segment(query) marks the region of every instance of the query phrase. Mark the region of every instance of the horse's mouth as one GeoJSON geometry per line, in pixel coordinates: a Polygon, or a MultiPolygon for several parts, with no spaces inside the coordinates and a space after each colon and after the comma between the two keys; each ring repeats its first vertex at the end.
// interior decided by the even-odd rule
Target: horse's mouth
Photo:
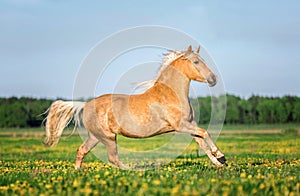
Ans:
{"type": "Polygon", "coordinates": [[[217,82],[216,81],[214,82],[208,82],[208,86],[211,87],[215,86],[217,82]]]}

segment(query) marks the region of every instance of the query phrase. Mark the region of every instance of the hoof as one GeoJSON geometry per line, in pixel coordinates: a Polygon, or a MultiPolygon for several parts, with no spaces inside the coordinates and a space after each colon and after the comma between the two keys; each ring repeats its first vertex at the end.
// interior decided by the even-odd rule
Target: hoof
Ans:
{"type": "Polygon", "coordinates": [[[226,158],[223,156],[219,158],[217,158],[218,161],[226,166],[227,166],[226,162],[226,158]]]}

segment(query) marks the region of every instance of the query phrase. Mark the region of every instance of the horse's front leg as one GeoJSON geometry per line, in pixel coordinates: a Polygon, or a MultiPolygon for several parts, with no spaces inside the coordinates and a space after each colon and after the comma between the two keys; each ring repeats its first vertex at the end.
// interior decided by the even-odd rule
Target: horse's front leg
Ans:
{"type": "Polygon", "coordinates": [[[212,152],[203,139],[198,137],[194,137],[195,140],[198,144],[200,148],[204,150],[204,151],[212,162],[218,167],[222,167],[226,165],[226,160],[224,156],[224,155],[219,158],[216,158],[216,156],[212,154],[212,152]]]}
{"type": "MultiPolygon", "coordinates": [[[[220,163],[225,164],[226,160],[224,154],[222,153],[221,152],[215,144],[211,138],[209,133],[205,130],[200,128],[198,128],[198,132],[205,133],[202,135],[204,135],[203,139],[204,139],[210,148],[212,155],[217,158],[220,163]]],[[[203,143],[205,143],[204,140],[203,143]]],[[[198,138],[201,139],[203,138],[198,138]]],[[[197,139],[196,141],[198,142],[197,139]]]]}
{"type": "Polygon", "coordinates": [[[218,162],[221,163],[218,165],[225,166],[226,164],[226,160],[223,153],[222,153],[214,143],[211,138],[208,132],[204,129],[199,128],[195,122],[189,123],[191,122],[185,122],[187,123],[182,123],[182,125],[179,131],[182,132],[190,134],[194,137],[196,141],[203,150],[204,148],[204,150],[209,157],[213,162],[215,165],[215,160],[216,158],[218,162]],[[212,156],[214,157],[216,157],[212,160],[212,156]],[[206,144],[207,142],[208,146],[206,144]]]}

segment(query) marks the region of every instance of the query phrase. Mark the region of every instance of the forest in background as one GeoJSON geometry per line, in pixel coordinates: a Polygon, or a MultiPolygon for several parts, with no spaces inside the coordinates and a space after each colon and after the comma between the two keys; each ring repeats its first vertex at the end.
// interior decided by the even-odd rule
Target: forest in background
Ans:
{"type": "Polygon", "coordinates": [[[264,124],[287,123],[296,123],[300,122],[300,97],[294,96],[274,97],[270,97],[252,96],[248,99],[244,99],[238,96],[227,94],[226,97],[226,102],[222,101],[222,97],[200,97],[191,101],[192,105],[196,104],[199,106],[193,108],[197,108],[200,112],[200,116],[199,121],[200,124],[205,124],[209,123],[212,105],[214,105],[216,114],[218,120],[218,113],[222,114],[222,110],[226,109],[225,124],[264,124]]]}
{"type": "MultiPolygon", "coordinates": [[[[258,124],[263,123],[267,124],[282,123],[296,123],[300,122],[300,97],[295,96],[273,97],[252,96],[248,99],[244,99],[238,96],[227,94],[226,97],[227,102],[221,101],[225,99],[224,95],[220,97],[200,97],[191,99],[191,103],[194,107],[196,119],[201,124],[208,124],[211,116],[212,104],[215,109],[216,115],[218,120],[218,113],[220,113],[220,121],[222,121],[222,115],[226,109],[225,124],[258,124]]],[[[23,97],[20,98],[12,97],[10,98],[0,98],[0,128],[6,128],[15,127],[19,128],[28,127],[40,127],[43,121],[46,116],[45,112],[54,100],[46,99],[39,99],[23,97]]]]}

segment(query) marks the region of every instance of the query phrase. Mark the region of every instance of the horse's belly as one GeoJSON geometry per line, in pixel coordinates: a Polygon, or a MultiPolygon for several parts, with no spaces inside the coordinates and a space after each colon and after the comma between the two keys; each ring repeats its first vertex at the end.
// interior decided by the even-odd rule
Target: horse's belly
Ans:
{"type": "Polygon", "coordinates": [[[118,134],[120,134],[126,137],[133,138],[146,138],[161,134],[173,131],[173,129],[169,126],[164,126],[166,127],[161,127],[156,129],[152,128],[144,127],[145,128],[136,129],[132,129],[128,130],[123,128],[121,128],[118,134]]]}

